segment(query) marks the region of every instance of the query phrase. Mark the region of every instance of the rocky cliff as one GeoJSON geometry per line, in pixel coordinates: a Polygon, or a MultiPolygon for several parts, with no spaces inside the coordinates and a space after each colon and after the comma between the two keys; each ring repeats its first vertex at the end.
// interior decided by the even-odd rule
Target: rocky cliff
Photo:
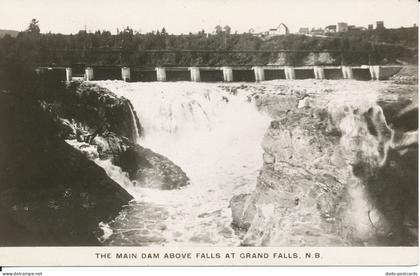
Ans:
{"type": "Polygon", "coordinates": [[[78,149],[86,154],[91,159],[109,160],[128,174],[128,177],[140,186],[161,189],[172,189],[187,185],[189,180],[180,167],[176,165],[167,158],[148,149],[141,147],[137,142],[142,133],[142,127],[131,104],[127,99],[118,97],[110,91],[95,85],[87,83],[73,82],[65,90],[62,97],[56,94],[44,103],[45,107],[54,110],[58,117],[63,128],[62,137],[67,140],[78,149]],[[78,141],[76,143],[70,141],[78,141]]]}
{"type": "Polygon", "coordinates": [[[0,92],[0,217],[2,224],[0,231],[0,245],[28,246],[33,245],[97,245],[102,234],[100,223],[109,221],[116,217],[123,207],[133,198],[102,164],[113,164],[119,166],[120,173],[124,172],[139,185],[162,189],[176,188],[188,184],[188,178],[182,170],[166,158],[136,144],[141,132],[141,125],[129,101],[123,98],[118,98],[110,92],[90,84],[75,82],[66,86],[62,84],[40,78],[27,78],[25,87],[17,86],[0,92]]]}
{"type": "Polygon", "coordinates": [[[245,245],[292,246],[391,245],[417,245],[417,183],[418,153],[417,138],[417,85],[388,82],[370,82],[342,81],[338,84],[333,81],[295,81],[288,84],[273,85],[268,89],[254,88],[252,99],[260,110],[269,114],[273,120],[262,142],[264,160],[254,193],[237,195],[231,201],[233,224],[245,245]]]}
{"type": "Polygon", "coordinates": [[[97,236],[101,235],[98,225],[102,221],[108,221],[117,215],[123,205],[127,203],[133,198],[115,182],[106,175],[105,171],[69,145],[59,137],[60,131],[52,115],[41,109],[37,102],[25,99],[11,92],[3,91],[0,95],[0,173],[0,214],[2,225],[0,232],[0,245],[26,246],[33,245],[93,245],[98,244],[97,236]]]}

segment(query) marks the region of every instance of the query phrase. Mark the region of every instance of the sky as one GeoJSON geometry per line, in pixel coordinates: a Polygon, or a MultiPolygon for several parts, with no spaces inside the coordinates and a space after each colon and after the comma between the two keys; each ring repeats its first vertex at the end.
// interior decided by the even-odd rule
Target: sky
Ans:
{"type": "Polygon", "coordinates": [[[85,29],[93,31],[98,30],[108,30],[114,33],[119,29],[129,26],[136,31],[147,32],[165,27],[167,32],[177,34],[190,32],[194,33],[203,29],[207,32],[213,32],[216,25],[229,25],[233,31],[246,32],[251,28],[262,31],[277,26],[281,23],[285,23],[293,33],[301,27],[323,27],[341,22],[364,27],[377,21],[384,21],[387,28],[408,27],[418,23],[418,0],[147,0],[18,0],[0,0],[0,29],[24,30],[32,18],[37,18],[42,32],[49,32],[70,34],[85,29]]]}

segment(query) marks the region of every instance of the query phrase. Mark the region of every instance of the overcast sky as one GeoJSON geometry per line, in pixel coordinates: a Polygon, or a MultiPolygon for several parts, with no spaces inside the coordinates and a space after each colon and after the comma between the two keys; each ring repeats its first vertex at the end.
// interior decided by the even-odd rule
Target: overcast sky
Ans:
{"type": "Polygon", "coordinates": [[[411,26],[418,21],[418,14],[417,0],[147,0],[0,0],[0,29],[24,30],[32,18],[39,19],[41,32],[75,33],[85,27],[89,30],[105,29],[115,33],[117,29],[128,25],[135,30],[145,32],[165,27],[169,33],[183,33],[196,32],[203,29],[211,33],[216,25],[230,25],[233,31],[246,32],[251,28],[262,30],[273,27],[283,22],[294,32],[301,27],[324,27],[341,21],[360,26],[366,26],[379,20],[383,20],[386,27],[391,28],[403,26],[411,26]]]}

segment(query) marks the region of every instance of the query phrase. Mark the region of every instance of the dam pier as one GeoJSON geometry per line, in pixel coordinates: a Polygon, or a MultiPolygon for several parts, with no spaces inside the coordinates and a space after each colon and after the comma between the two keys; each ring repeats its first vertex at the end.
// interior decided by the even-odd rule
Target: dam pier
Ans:
{"type": "Polygon", "coordinates": [[[257,82],[281,79],[291,80],[300,79],[350,79],[366,81],[371,80],[386,80],[398,72],[402,67],[398,65],[387,65],[383,66],[377,65],[345,66],[286,66],[267,65],[263,66],[233,66],[211,67],[207,66],[181,67],[125,67],[113,66],[89,66],[76,68],[63,66],[57,67],[39,67],[35,69],[39,73],[47,73],[60,80],[65,81],[72,81],[74,77],[88,81],[97,80],[120,80],[134,82],[152,82],[156,81],[161,82],[186,81],[201,82],[257,82]]]}

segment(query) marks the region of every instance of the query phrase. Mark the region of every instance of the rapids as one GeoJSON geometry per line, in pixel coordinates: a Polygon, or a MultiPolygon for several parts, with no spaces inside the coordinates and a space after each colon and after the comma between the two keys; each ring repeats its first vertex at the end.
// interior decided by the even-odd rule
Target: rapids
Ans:
{"type": "Polygon", "coordinates": [[[97,84],[108,89],[114,93],[130,100],[143,128],[143,135],[137,139],[139,144],[167,157],[181,167],[190,179],[190,185],[177,190],[161,190],[142,188],[135,185],[123,185],[135,198],[114,221],[105,226],[101,225],[107,234],[103,239],[105,245],[198,245],[230,246],[239,245],[240,241],[230,226],[232,220],[229,202],[233,195],[250,192],[255,188],[256,179],[262,164],[262,149],[260,144],[270,121],[269,117],[259,112],[243,91],[236,95],[220,88],[220,84],[182,82],[172,83],[127,83],[119,81],[98,81],[97,84]]]}

